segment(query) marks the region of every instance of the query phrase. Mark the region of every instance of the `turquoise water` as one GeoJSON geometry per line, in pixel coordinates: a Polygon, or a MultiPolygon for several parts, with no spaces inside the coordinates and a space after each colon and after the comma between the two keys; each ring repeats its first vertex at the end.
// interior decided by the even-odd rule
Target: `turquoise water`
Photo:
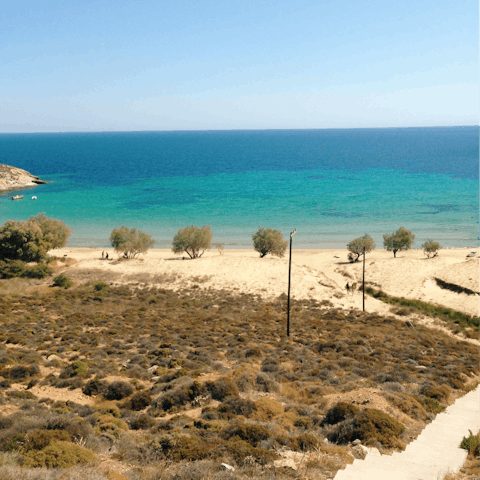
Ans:
{"type": "Polygon", "coordinates": [[[107,246],[110,230],[121,225],[135,226],[155,237],[157,247],[168,247],[179,228],[189,225],[211,225],[215,240],[233,247],[251,247],[251,236],[260,226],[278,228],[285,234],[296,228],[295,244],[302,247],[342,247],[353,238],[369,232],[381,248],[383,234],[404,226],[415,233],[417,247],[427,238],[438,240],[444,246],[473,246],[478,244],[478,128],[466,127],[462,129],[391,129],[324,131],[227,132],[151,132],[147,134],[124,133],[51,135],[0,135],[1,162],[27,169],[52,183],[19,192],[27,195],[23,201],[0,201],[0,223],[10,219],[25,219],[40,212],[65,221],[73,230],[69,246],[107,246]],[[31,201],[31,195],[37,195],[39,200],[31,201]]]}

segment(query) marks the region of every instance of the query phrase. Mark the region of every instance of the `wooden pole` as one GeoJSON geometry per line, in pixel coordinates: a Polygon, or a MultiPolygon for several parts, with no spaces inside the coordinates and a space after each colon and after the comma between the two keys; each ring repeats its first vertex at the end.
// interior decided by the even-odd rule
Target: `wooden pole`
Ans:
{"type": "Polygon", "coordinates": [[[363,283],[362,281],[363,289],[363,311],[365,311],[365,257],[366,253],[365,250],[365,246],[363,249],[363,283]]]}
{"type": "Polygon", "coordinates": [[[296,228],[294,231],[290,233],[290,240],[289,259],[289,263],[288,284],[288,288],[287,309],[287,337],[291,336],[290,335],[290,301],[291,279],[291,270],[292,248],[292,239],[296,232],[296,228]]]}

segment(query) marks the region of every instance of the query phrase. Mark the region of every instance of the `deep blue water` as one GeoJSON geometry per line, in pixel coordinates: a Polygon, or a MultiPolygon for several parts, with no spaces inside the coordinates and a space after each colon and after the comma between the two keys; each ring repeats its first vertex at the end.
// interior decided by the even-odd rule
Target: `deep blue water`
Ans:
{"type": "Polygon", "coordinates": [[[22,220],[41,212],[64,221],[73,228],[70,246],[107,246],[110,230],[121,225],[135,226],[153,235],[160,247],[168,247],[179,228],[189,225],[211,225],[215,241],[242,246],[251,246],[251,236],[259,226],[277,228],[286,233],[296,227],[298,232],[294,242],[301,246],[344,246],[349,240],[369,232],[381,247],[383,234],[403,226],[415,232],[418,246],[427,238],[437,239],[445,246],[472,246],[478,244],[479,127],[313,130],[166,132],[126,132],[46,134],[0,134],[0,162],[23,168],[53,183],[20,192],[27,196],[22,201],[10,202],[5,195],[0,202],[0,224],[9,219],[22,220]],[[32,195],[38,195],[38,201],[28,200],[32,195]]]}

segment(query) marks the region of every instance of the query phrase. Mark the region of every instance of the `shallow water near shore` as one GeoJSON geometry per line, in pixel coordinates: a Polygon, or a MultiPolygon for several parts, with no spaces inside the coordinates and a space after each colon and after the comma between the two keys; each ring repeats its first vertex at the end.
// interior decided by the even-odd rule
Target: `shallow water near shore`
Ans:
{"type": "Polygon", "coordinates": [[[17,192],[25,195],[24,201],[10,202],[6,196],[0,197],[0,223],[9,219],[22,220],[41,212],[66,222],[73,230],[69,246],[106,246],[111,229],[121,225],[136,226],[154,236],[157,247],[168,247],[179,228],[189,225],[211,225],[215,241],[226,243],[231,249],[251,246],[251,236],[259,226],[277,228],[285,234],[297,227],[295,242],[300,247],[340,247],[357,236],[370,232],[380,248],[383,234],[403,226],[415,232],[417,247],[427,238],[434,238],[444,246],[473,246],[478,244],[478,127],[445,128],[205,132],[149,132],[0,135],[0,162],[23,168],[53,183],[17,192]],[[34,194],[39,198],[35,201],[29,200],[34,194]]]}

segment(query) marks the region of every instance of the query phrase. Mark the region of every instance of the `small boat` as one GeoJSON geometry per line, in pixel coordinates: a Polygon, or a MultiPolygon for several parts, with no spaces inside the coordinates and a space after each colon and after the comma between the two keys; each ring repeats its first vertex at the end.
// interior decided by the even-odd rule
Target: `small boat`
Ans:
{"type": "Polygon", "coordinates": [[[37,196],[32,196],[31,200],[32,199],[33,200],[37,200],[37,196]]]}
{"type": "Polygon", "coordinates": [[[13,196],[12,199],[12,200],[16,200],[23,199],[23,195],[15,195],[17,196],[13,196]]]}

